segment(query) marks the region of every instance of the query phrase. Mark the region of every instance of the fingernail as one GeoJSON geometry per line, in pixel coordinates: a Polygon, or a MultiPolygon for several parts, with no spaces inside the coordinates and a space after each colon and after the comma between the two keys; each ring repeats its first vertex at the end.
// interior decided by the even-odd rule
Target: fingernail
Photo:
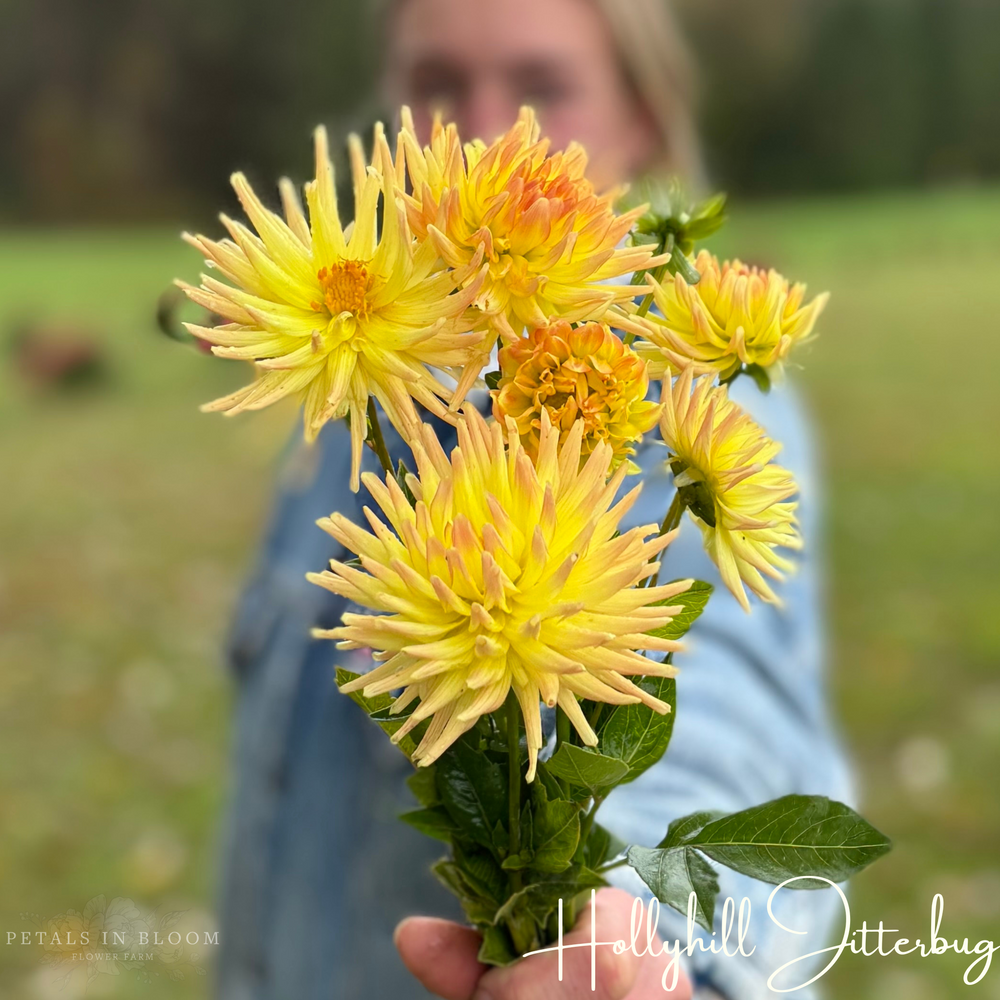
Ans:
{"type": "Polygon", "coordinates": [[[398,947],[399,936],[403,927],[411,918],[405,918],[397,924],[393,932],[392,938],[394,946],[398,947]]]}

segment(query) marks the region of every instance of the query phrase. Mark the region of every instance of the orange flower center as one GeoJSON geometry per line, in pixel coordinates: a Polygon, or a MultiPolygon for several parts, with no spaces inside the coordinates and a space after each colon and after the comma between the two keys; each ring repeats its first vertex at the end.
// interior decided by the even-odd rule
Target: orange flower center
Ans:
{"type": "MultiPolygon", "coordinates": [[[[356,261],[348,260],[319,269],[318,276],[324,295],[323,303],[333,317],[345,312],[353,314],[357,318],[365,318],[368,314],[367,292],[368,288],[368,274],[365,265],[356,261]]],[[[318,303],[311,303],[316,310],[322,308],[318,303]]]]}

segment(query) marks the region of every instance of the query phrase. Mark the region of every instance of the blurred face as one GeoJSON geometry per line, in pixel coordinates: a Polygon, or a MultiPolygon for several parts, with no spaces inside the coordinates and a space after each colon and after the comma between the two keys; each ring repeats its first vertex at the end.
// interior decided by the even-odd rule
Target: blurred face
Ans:
{"type": "Polygon", "coordinates": [[[590,0],[399,0],[388,40],[386,89],[392,105],[410,104],[422,139],[428,136],[434,112],[440,109],[447,120],[456,122],[464,139],[492,140],[512,126],[521,105],[533,105],[555,150],[565,148],[573,139],[583,144],[591,158],[590,178],[600,187],[628,180],[650,164],[658,145],[650,115],[640,106],[625,79],[605,20],[590,0]]]}

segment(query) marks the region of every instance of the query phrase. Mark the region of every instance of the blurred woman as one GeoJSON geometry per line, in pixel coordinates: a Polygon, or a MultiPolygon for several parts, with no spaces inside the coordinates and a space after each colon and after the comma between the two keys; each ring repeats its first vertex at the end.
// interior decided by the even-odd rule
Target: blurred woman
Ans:
{"type": "MultiPolygon", "coordinates": [[[[223,1000],[426,997],[392,945],[397,922],[413,913],[458,917],[456,903],[434,881],[427,868],[440,852],[431,841],[397,821],[397,813],[413,807],[404,784],[410,765],[333,682],[334,645],[309,640],[309,629],[338,624],[344,603],[304,579],[343,552],[313,523],[336,509],[357,520],[363,499],[347,490],[350,444],[343,422],[327,425],[314,449],[297,446],[287,464],[276,512],[256,575],[243,600],[229,651],[238,682],[234,796],[230,810],[222,901],[220,980],[223,1000]]],[[[378,11],[384,61],[381,98],[391,107],[409,103],[425,136],[438,108],[468,137],[494,138],[512,124],[522,103],[533,104],[555,149],[577,140],[591,153],[592,177],[599,186],[612,186],[651,172],[679,173],[696,187],[702,182],[701,160],[692,122],[692,78],[689,62],[665,0],[385,0],[378,11]]],[[[808,561],[783,590],[786,611],[758,605],[749,618],[719,586],[681,662],[680,703],[673,742],[665,760],[610,798],[601,821],[627,843],[656,844],[673,818],[703,809],[737,810],[794,791],[852,798],[822,697],[822,648],[815,570],[808,561]]],[[[572,996],[552,978],[526,994],[508,972],[481,974],[473,932],[439,920],[403,923],[396,938],[407,966],[436,995],[463,1000],[472,997],[572,996]]],[[[696,954],[675,997],[720,995],[745,1000],[766,994],[766,977],[781,963],[784,941],[766,931],[767,888],[728,872],[721,876],[723,896],[750,897],[758,920],[751,932],[755,959],[723,960],[696,954]]],[[[816,499],[804,422],[791,392],[747,393],[737,381],[732,394],[785,445],[783,460],[802,486],[802,527],[809,551],[816,553],[816,499]]],[[[646,483],[630,523],[658,521],[673,489],[654,441],[637,454],[646,483]]],[[[718,581],[696,532],[686,531],[670,549],[671,574],[718,581]]],[[[626,964],[605,971],[619,981],[615,996],[643,1000],[662,995],[658,967],[626,964]]],[[[829,904],[822,893],[801,893],[775,910],[787,926],[822,928],[829,904]]],[[[607,920],[627,920],[629,898],[606,890],[601,909],[607,920]]],[[[683,917],[671,912],[660,924],[665,937],[686,939],[683,917]]],[[[645,887],[625,868],[618,884],[639,895],[645,887]]],[[[601,923],[601,936],[625,937],[625,930],[601,923]]],[[[404,444],[390,433],[389,448],[402,455],[404,444]]]]}

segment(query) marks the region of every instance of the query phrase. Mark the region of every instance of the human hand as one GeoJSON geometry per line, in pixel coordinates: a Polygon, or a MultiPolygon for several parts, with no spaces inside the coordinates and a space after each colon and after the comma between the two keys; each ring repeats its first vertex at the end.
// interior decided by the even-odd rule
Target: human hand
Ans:
{"type": "MultiPolygon", "coordinates": [[[[398,924],[394,940],[406,967],[429,991],[446,1000],[576,1000],[588,996],[603,1000],[691,1000],[691,985],[682,971],[672,992],[667,992],[662,980],[670,958],[666,955],[637,957],[631,950],[617,956],[610,946],[596,948],[596,990],[591,993],[591,940],[592,910],[588,904],[571,932],[564,937],[564,945],[588,945],[563,952],[563,982],[558,981],[558,953],[537,954],[506,968],[489,968],[476,960],[481,936],[470,928],[437,918],[411,917],[398,924]]],[[[631,941],[631,917],[633,897],[620,889],[605,888],[596,894],[597,941],[631,941]]],[[[657,935],[652,951],[659,951],[663,944],[657,935]]],[[[643,928],[639,951],[646,942],[643,928]]],[[[670,985],[673,973],[667,973],[666,982],[670,985]]]]}

